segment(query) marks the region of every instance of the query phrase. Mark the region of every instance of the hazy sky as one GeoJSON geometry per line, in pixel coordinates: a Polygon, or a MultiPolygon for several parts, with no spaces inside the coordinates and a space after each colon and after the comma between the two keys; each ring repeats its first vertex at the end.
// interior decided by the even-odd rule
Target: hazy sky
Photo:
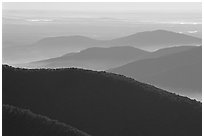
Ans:
{"type": "Polygon", "coordinates": [[[142,31],[160,29],[164,29],[183,33],[187,33],[198,36],[201,36],[202,12],[202,3],[166,3],[152,3],[148,2],[142,3],[137,2],[133,3],[127,2],[128,3],[113,2],[99,3],[87,2],[83,3],[57,2],[53,3],[49,2],[16,2],[18,3],[10,2],[8,3],[3,3],[3,41],[12,41],[16,43],[16,40],[26,40],[30,42],[34,41],[43,37],[63,35],[83,35],[99,39],[110,39],[131,34],[142,31]]]}
{"type": "Polygon", "coordinates": [[[93,19],[100,20],[100,18],[108,20],[115,20],[138,23],[139,22],[159,22],[164,23],[162,22],[175,23],[201,23],[201,14],[202,10],[201,3],[93,3],[89,2],[85,3],[61,3],[63,2],[48,3],[44,2],[40,3],[31,3],[19,2],[17,3],[3,3],[3,17],[25,19],[25,21],[32,21],[37,22],[39,19],[41,22],[52,21],[59,21],[65,18],[78,18],[93,19]]]}
{"type": "Polygon", "coordinates": [[[29,3],[23,2],[10,2],[8,3],[3,3],[3,9],[6,10],[49,10],[70,11],[86,11],[97,12],[95,11],[102,12],[132,12],[139,11],[143,12],[152,11],[179,12],[195,12],[200,13],[201,11],[201,3],[187,3],[189,2],[184,3],[174,2],[170,3],[166,2],[165,3],[153,2],[154,3],[148,2],[143,3],[141,2],[137,2],[133,3],[129,2],[126,3],[122,2],[103,2],[99,3],[87,2],[82,3],[78,2],[74,3],[75,2],[66,2],[68,3],[62,2],[27,2],[29,3]]]}

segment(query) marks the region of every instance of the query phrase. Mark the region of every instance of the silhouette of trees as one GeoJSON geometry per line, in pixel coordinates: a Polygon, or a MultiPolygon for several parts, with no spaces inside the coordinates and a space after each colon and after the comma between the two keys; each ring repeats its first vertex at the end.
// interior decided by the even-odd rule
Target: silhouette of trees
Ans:
{"type": "Polygon", "coordinates": [[[87,135],[87,134],[77,129],[67,125],[63,123],[61,123],[55,120],[52,120],[47,117],[40,115],[39,115],[33,113],[29,110],[21,109],[13,106],[7,105],[3,105],[3,116],[2,120],[3,130],[3,135],[12,136],[10,135],[17,136],[74,136],[87,135]]]}
{"type": "Polygon", "coordinates": [[[36,113],[48,116],[76,127],[91,135],[202,135],[202,107],[201,103],[191,99],[177,95],[171,93],[157,88],[153,86],[139,82],[127,77],[110,73],[93,71],[73,68],[63,69],[25,69],[15,68],[7,66],[3,66],[2,71],[3,83],[2,96],[3,104],[9,104],[24,108],[30,109],[36,113]]]}

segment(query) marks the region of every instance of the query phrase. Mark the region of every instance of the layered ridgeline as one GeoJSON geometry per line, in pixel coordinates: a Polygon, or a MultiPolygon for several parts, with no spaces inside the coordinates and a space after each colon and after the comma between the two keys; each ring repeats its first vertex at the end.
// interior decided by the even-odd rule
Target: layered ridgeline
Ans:
{"type": "Polygon", "coordinates": [[[95,70],[108,70],[108,71],[128,76],[140,81],[156,85],[160,88],[164,89],[193,98],[201,101],[201,88],[202,60],[202,56],[201,47],[191,46],[183,46],[171,47],[158,50],[154,52],[150,52],[144,51],[133,47],[127,46],[122,47],[98,48],[89,48],[81,51],[77,53],[71,53],[58,57],[45,60],[38,61],[25,64],[17,65],[18,67],[35,68],[59,68],[74,67],[95,70]]]}
{"type": "MultiPolygon", "coordinates": [[[[190,48],[190,49],[183,51],[171,54],[165,54],[162,56],[156,57],[153,52],[153,57],[133,62],[120,67],[108,70],[110,72],[121,74],[149,84],[152,84],[164,89],[170,90],[183,95],[186,95],[192,98],[197,98],[195,99],[201,100],[202,86],[202,47],[200,46],[198,47],[190,48]]],[[[165,52],[163,51],[166,49],[155,52],[156,56],[158,53],[165,52]]]]}
{"type": "Polygon", "coordinates": [[[123,65],[140,59],[149,54],[151,53],[149,52],[132,47],[128,46],[124,46],[122,47],[112,47],[108,48],[96,47],[86,49],[81,51],[77,53],[69,53],[62,56],[45,60],[38,61],[29,63],[16,65],[16,66],[20,67],[33,68],[67,68],[71,67],[88,69],[95,70],[106,70],[111,68],[118,67],[123,65]]]}
{"type": "Polygon", "coordinates": [[[31,69],[33,70],[14,68],[9,66],[3,65],[3,87],[2,91],[3,100],[3,104],[10,104],[25,108],[31,109],[33,112],[48,116],[71,125],[91,135],[202,135],[202,114],[201,103],[186,97],[182,97],[143,83],[138,82],[132,79],[123,76],[110,73],[71,68],[67,69],[45,70],[47,69],[31,69]]]}
{"type": "Polygon", "coordinates": [[[32,113],[30,110],[21,109],[14,106],[8,105],[3,105],[2,108],[2,135],[5,136],[83,136],[87,135],[87,134],[77,129],[63,123],[59,122],[55,120],[52,120],[47,117],[40,115],[32,113]]]}
{"type": "Polygon", "coordinates": [[[125,46],[133,46],[133,47],[145,50],[154,50],[164,48],[171,46],[186,45],[202,45],[202,39],[187,35],[169,31],[161,30],[156,30],[154,31],[149,31],[141,32],[127,36],[110,40],[97,40],[90,38],[82,36],[64,36],[50,37],[44,38],[35,43],[30,45],[20,46],[5,47],[1,50],[3,50],[3,63],[23,63],[27,62],[40,60],[54,57],[58,57],[67,53],[93,47],[102,47],[125,46]]]}
{"type": "Polygon", "coordinates": [[[73,53],[69,53],[59,57],[47,59],[48,60],[42,60],[28,63],[15,65],[15,66],[19,67],[28,68],[68,68],[72,67],[88,69],[101,71],[110,69],[125,65],[126,64],[137,61],[143,59],[159,57],[166,55],[177,53],[188,50],[195,47],[196,46],[182,46],[166,48],[152,52],[145,51],[140,49],[129,46],[123,46],[119,47],[108,47],[110,48],[95,47],[86,49],[79,52],[73,53]]]}

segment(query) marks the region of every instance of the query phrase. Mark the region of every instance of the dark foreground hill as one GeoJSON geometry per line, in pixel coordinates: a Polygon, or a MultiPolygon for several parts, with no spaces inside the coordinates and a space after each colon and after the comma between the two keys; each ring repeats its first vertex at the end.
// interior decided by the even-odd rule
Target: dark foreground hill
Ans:
{"type": "Polygon", "coordinates": [[[74,126],[83,131],[91,135],[202,135],[202,114],[201,103],[191,99],[173,94],[143,83],[138,82],[132,79],[119,75],[103,72],[99,72],[72,68],[70,69],[59,69],[53,70],[39,69],[31,70],[14,68],[4,65],[3,68],[3,104],[10,104],[25,108],[31,109],[33,112],[42,114],[74,126]]]}
{"type": "Polygon", "coordinates": [[[77,129],[63,123],[61,123],[55,120],[52,120],[44,116],[39,115],[35,114],[28,110],[18,108],[13,106],[7,105],[3,105],[2,108],[2,134],[5,136],[82,136],[87,135],[87,134],[77,129]]]}

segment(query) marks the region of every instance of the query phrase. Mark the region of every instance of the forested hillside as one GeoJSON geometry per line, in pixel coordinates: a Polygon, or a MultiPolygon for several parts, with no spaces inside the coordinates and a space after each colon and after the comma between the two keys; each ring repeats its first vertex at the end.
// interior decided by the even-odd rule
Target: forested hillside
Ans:
{"type": "Polygon", "coordinates": [[[182,97],[157,88],[134,80],[123,76],[110,73],[93,71],[73,68],[67,69],[53,69],[49,70],[43,69],[26,69],[14,68],[3,64],[3,91],[3,104],[9,104],[32,110],[34,113],[45,115],[71,125],[91,135],[172,135],[202,135],[202,112],[201,103],[186,97],[182,97]]]}

